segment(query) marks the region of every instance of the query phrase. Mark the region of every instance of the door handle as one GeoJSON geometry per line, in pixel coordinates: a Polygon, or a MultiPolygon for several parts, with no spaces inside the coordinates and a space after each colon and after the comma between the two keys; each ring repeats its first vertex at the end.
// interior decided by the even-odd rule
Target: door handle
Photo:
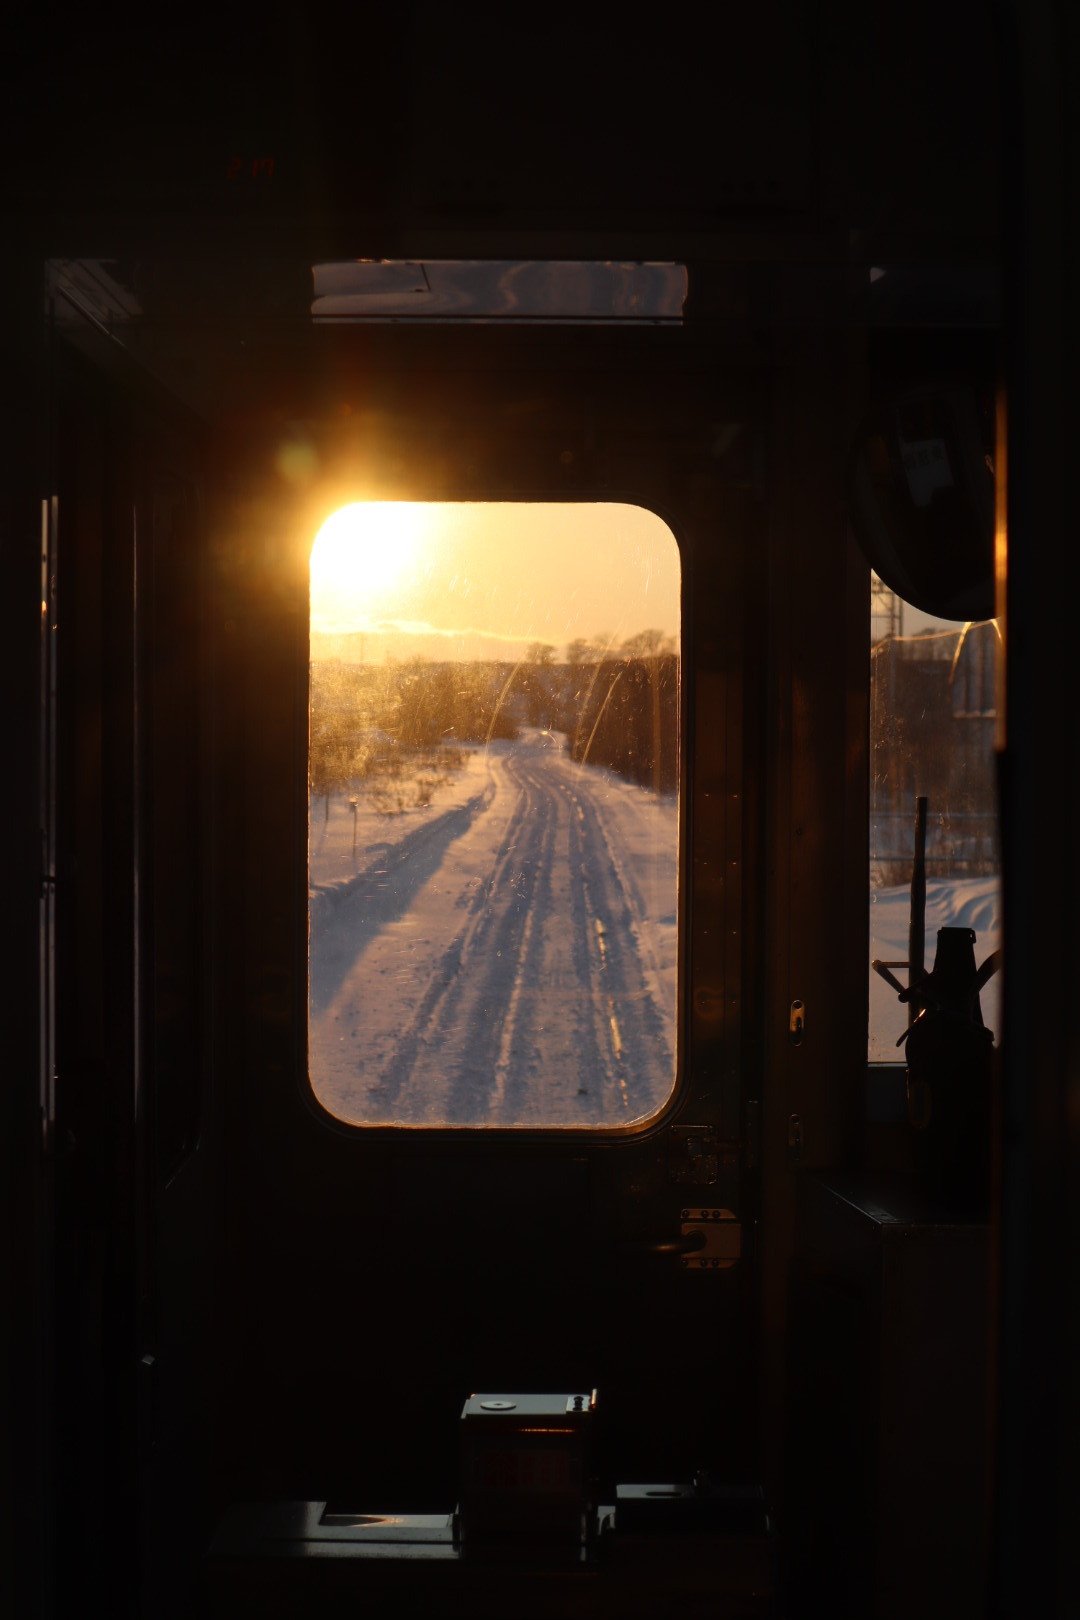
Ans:
{"type": "Polygon", "coordinates": [[[685,1255],[705,1248],[706,1236],[703,1228],[698,1227],[674,1237],[646,1240],[635,1246],[639,1252],[654,1254],[676,1254],[685,1255]]]}
{"type": "Polygon", "coordinates": [[[670,1254],[680,1256],[682,1266],[687,1269],[725,1269],[737,1263],[742,1254],[742,1226],[735,1213],[727,1209],[694,1207],[681,1210],[681,1232],[677,1235],[631,1240],[623,1247],[637,1254],[670,1254]]]}

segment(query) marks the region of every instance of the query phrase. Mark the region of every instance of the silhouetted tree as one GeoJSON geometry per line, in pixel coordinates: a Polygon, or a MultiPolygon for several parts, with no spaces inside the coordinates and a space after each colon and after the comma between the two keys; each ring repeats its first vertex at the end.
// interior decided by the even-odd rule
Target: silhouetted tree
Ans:
{"type": "Polygon", "coordinates": [[[555,648],[547,643],[535,642],[529,646],[525,663],[521,666],[520,685],[525,697],[528,724],[535,726],[551,723],[554,697],[552,675],[555,658],[555,648]]]}
{"type": "Polygon", "coordinates": [[[658,630],[647,630],[627,639],[615,657],[609,653],[592,663],[578,662],[589,643],[573,642],[567,649],[571,690],[565,713],[571,757],[585,763],[604,765],[658,793],[672,790],[678,783],[678,719],[679,663],[672,637],[658,630]]]}
{"type": "Polygon", "coordinates": [[[674,637],[656,629],[646,629],[627,639],[623,644],[623,652],[631,658],[642,660],[648,673],[650,686],[653,744],[652,751],[654,792],[661,792],[662,759],[661,712],[661,660],[672,655],[674,651],[674,637]]]}

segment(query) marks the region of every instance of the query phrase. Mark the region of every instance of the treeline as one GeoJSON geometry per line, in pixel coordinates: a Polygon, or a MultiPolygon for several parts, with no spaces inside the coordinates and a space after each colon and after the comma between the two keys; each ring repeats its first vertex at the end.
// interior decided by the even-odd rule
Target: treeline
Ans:
{"type": "Polygon", "coordinates": [[[623,777],[658,793],[672,792],[679,784],[679,660],[674,653],[646,657],[608,658],[584,672],[580,691],[575,693],[573,726],[565,725],[571,759],[610,768],[623,777]]]}
{"type": "Polygon", "coordinates": [[[890,886],[910,881],[917,797],[926,797],[928,811],[926,863],[930,878],[991,875],[999,870],[995,764],[997,673],[1000,645],[997,626],[990,621],[913,637],[886,636],[872,648],[871,715],[871,823],[873,828],[872,873],[877,884],[890,886]]]}
{"type": "Polygon", "coordinates": [[[503,666],[496,663],[428,663],[417,659],[402,664],[360,665],[328,660],[311,664],[309,743],[309,772],[311,793],[327,797],[355,782],[388,774],[403,750],[425,752],[482,743],[492,738],[514,738],[518,728],[512,710],[499,700],[507,681],[503,666]]]}
{"type": "Polygon", "coordinates": [[[327,798],[353,784],[385,776],[396,768],[403,755],[480,745],[494,739],[513,739],[522,725],[564,732],[571,759],[607,768],[658,793],[674,790],[678,781],[679,662],[670,637],[650,630],[628,640],[615,652],[609,643],[572,641],[560,662],[552,646],[536,642],[517,665],[491,661],[433,663],[417,659],[399,664],[359,665],[332,659],[311,664],[310,749],[310,791],[327,798]]]}

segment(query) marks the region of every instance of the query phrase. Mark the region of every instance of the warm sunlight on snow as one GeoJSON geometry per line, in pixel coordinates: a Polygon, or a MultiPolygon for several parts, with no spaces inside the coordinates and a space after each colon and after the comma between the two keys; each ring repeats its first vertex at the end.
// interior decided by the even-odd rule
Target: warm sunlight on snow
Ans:
{"type": "Polygon", "coordinates": [[[355,1125],[625,1128],[665,1106],[676,1080],[681,571],[676,537],[658,515],[628,502],[435,502],[344,506],[321,529],[311,559],[309,785],[309,1072],[314,1093],[332,1114],[355,1125]]]}

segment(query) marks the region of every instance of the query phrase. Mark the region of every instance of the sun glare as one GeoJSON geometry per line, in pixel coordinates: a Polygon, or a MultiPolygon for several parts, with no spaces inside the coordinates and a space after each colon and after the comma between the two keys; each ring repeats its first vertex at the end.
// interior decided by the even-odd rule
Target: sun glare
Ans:
{"type": "Polygon", "coordinates": [[[368,661],[407,657],[444,659],[519,658],[538,642],[559,650],[579,637],[611,646],[646,631],[678,636],[680,584],[678,548],[674,536],[658,516],[640,507],[622,503],[434,502],[354,502],[331,514],[315,538],[310,565],[310,623],[312,658],[361,656],[368,661]],[[363,644],[338,645],[348,636],[363,636],[363,644]]]}
{"type": "Polygon", "coordinates": [[[312,619],[316,620],[355,619],[383,606],[400,586],[416,557],[424,525],[423,509],[412,503],[356,502],[339,509],[324,522],[314,541],[310,566],[312,619]]]}

